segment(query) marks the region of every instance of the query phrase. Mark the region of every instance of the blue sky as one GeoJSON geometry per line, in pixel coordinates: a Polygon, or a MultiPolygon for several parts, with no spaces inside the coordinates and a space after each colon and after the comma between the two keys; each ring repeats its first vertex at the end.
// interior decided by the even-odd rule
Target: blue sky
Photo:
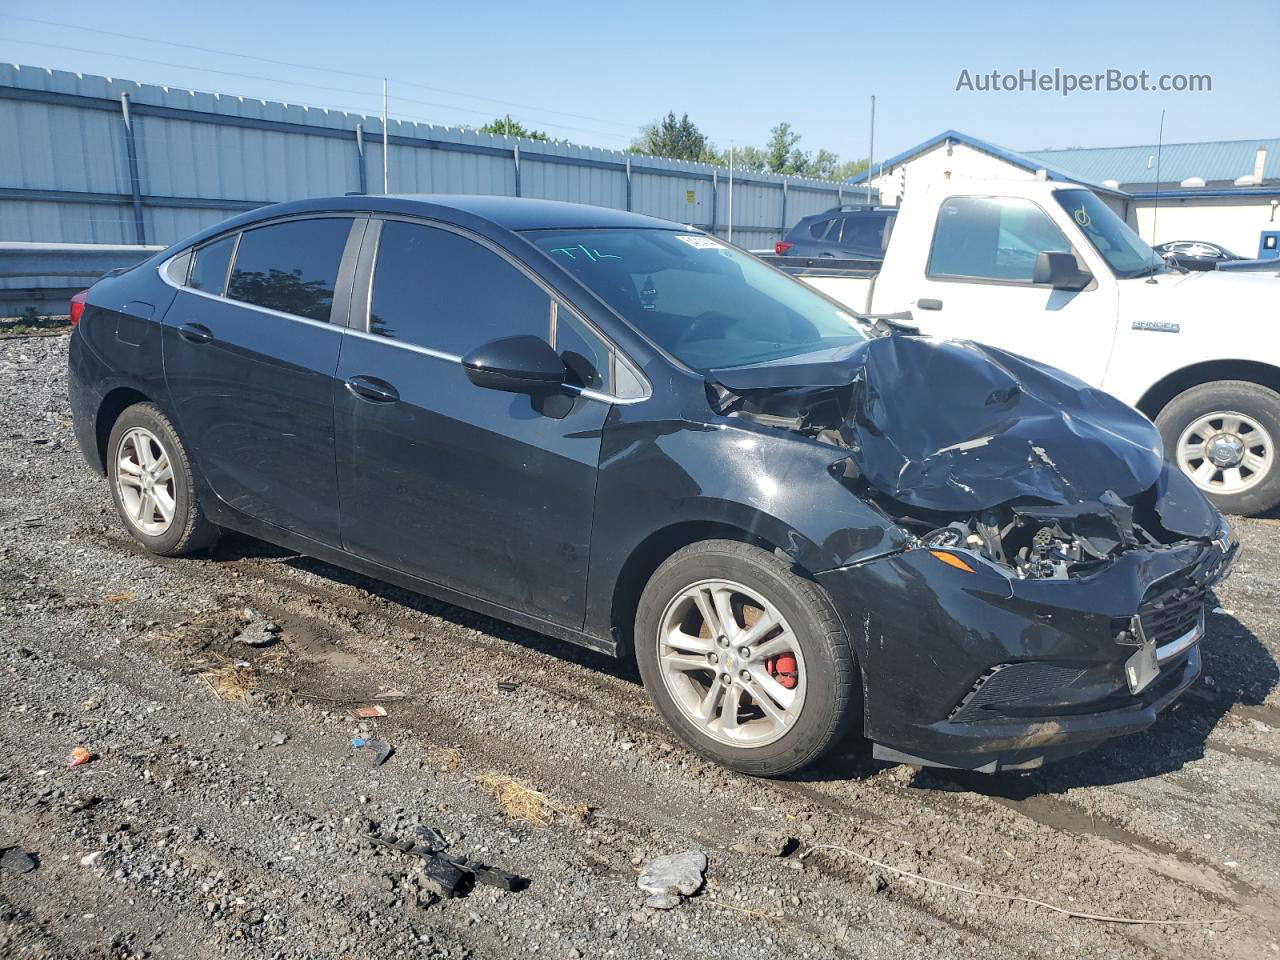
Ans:
{"type": "Polygon", "coordinates": [[[1017,149],[1155,142],[1161,108],[1167,110],[1165,142],[1280,136],[1280,99],[1274,74],[1280,34],[1280,3],[1270,0],[1233,0],[1220,18],[1203,2],[1033,4],[996,2],[982,5],[901,1],[892,6],[745,2],[519,3],[491,0],[470,3],[228,0],[192,5],[146,0],[127,4],[0,0],[0,60],[171,85],[373,113],[381,111],[381,76],[390,77],[391,115],[439,123],[476,125],[504,112],[562,138],[600,147],[625,148],[641,125],[672,109],[688,114],[719,145],[765,142],[772,124],[786,119],[803,135],[802,149],[829,148],[844,157],[866,156],[868,97],[877,95],[876,156],[881,159],[950,127],[1017,149]],[[1126,72],[1210,74],[1214,88],[1208,93],[980,93],[955,90],[962,68],[976,73],[1056,68],[1082,74],[1114,68],[1126,72]]]}

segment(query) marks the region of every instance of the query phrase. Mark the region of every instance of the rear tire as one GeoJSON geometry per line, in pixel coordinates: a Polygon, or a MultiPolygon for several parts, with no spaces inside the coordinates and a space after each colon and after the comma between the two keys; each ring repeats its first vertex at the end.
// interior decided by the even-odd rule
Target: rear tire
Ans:
{"type": "Polygon", "coordinates": [[[1179,394],[1162,409],[1154,421],[1163,439],[1167,457],[1187,474],[1222,512],[1249,515],[1266,512],[1280,504],[1280,393],[1249,381],[1226,380],[1200,384],[1179,394]]]}
{"type": "Polygon", "coordinates": [[[107,474],[115,507],[129,533],[150,552],[164,556],[179,556],[207,549],[217,540],[219,531],[204,515],[194,487],[189,457],[173,425],[161,410],[151,403],[139,403],[125,409],[113,425],[107,445],[107,474]]]}
{"type": "Polygon", "coordinates": [[[837,743],[861,714],[861,688],[852,645],[827,594],[816,584],[796,574],[788,563],[751,544],[715,539],[685,547],[663,562],[646,585],[637,609],[634,645],[643,682],[661,716],[692,749],[717,763],[754,776],[779,776],[810,765],[837,743]]]}

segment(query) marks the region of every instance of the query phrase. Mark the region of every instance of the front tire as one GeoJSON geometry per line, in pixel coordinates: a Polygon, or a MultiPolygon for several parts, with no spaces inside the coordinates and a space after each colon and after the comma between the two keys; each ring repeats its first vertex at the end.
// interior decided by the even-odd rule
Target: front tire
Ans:
{"type": "Polygon", "coordinates": [[[1252,382],[1229,380],[1200,384],[1177,395],[1155,418],[1168,456],[1223,512],[1244,515],[1263,513],[1280,504],[1280,401],[1280,393],[1252,382]]]}
{"type": "Polygon", "coordinates": [[[698,753],[725,766],[755,776],[780,776],[811,764],[831,748],[861,715],[861,687],[852,647],[828,596],[818,585],[796,574],[787,563],[756,545],[716,539],[685,547],[666,560],[651,577],[640,599],[635,623],[635,648],[642,679],[658,711],[679,736],[698,753]]]}
{"type": "Polygon", "coordinates": [[[107,474],[115,507],[127,530],[150,552],[165,556],[179,556],[208,548],[217,540],[218,530],[204,515],[194,487],[189,457],[172,423],[155,404],[139,403],[125,409],[113,425],[107,445],[107,474]]]}

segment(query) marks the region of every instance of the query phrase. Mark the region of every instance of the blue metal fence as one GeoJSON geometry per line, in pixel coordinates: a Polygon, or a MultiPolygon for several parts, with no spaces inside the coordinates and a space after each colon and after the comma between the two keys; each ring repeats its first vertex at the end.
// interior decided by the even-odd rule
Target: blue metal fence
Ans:
{"type": "MultiPolygon", "coordinates": [[[[381,118],[316,108],[168,88],[33,67],[0,65],[0,241],[138,244],[167,244],[242,210],[288,199],[353,192],[381,192],[383,160],[381,118]]],[[[729,235],[729,176],[726,168],[394,120],[388,125],[388,166],[391,192],[482,193],[566,200],[634,210],[729,235]]],[[[837,183],[756,173],[734,173],[732,241],[747,248],[769,247],[801,217],[836,206],[846,199],[846,188],[837,183]]],[[[0,288],[17,283],[0,277],[0,288]]]]}

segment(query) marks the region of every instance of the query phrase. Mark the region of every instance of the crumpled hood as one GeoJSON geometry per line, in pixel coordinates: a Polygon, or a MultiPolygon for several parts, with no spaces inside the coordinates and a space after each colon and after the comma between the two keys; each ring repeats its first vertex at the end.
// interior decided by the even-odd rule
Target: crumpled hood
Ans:
{"type": "Polygon", "coordinates": [[[1163,442],[1153,424],[1131,407],[1063,372],[998,349],[973,343],[896,335],[872,340],[847,350],[713,372],[707,377],[734,392],[851,385],[850,411],[841,432],[863,477],[878,490],[908,505],[929,510],[970,512],[1026,496],[1061,505],[1096,500],[1109,492],[1126,499],[1152,487],[1162,473],[1163,442]]]}

